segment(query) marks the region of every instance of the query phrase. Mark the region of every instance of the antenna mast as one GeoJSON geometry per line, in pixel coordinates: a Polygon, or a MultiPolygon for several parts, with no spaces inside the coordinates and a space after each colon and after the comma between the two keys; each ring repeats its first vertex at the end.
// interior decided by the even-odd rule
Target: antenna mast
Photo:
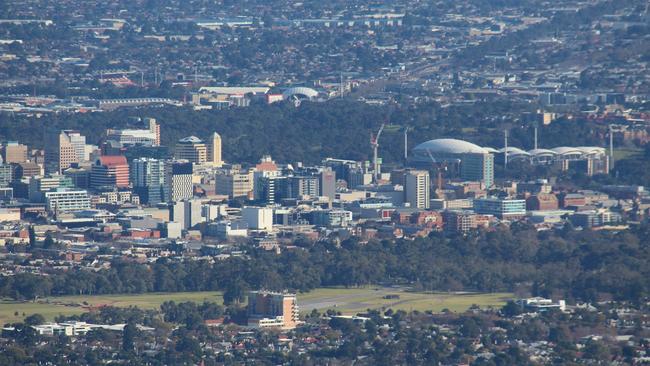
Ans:
{"type": "Polygon", "coordinates": [[[614,130],[613,129],[613,125],[610,124],[609,127],[609,140],[610,166],[610,170],[613,170],[614,166],[614,159],[613,140],[613,134],[614,130]]]}
{"type": "Polygon", "coordinates": [[[404,127],[404,158],[405,162],[408,161],[408,131],[411,129],[408,127],[404,127]]]}
{"type": "Polygon", "coordinates": [[[508,131],[506,130],[504,130],[504,167],[507,168],[508,160],[508,131]]]}

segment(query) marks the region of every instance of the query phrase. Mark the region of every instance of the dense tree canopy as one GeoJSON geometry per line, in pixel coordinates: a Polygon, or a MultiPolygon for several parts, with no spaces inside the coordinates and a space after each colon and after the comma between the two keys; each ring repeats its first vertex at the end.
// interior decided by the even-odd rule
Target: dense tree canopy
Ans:
{"type": "MultiPolygon", "coordinates": [[[[107,128],[126,127],[131,117],[155,117],[161,124],[162,144],[173,148],[178,139],[191,135],[206,138],[215,131],[222,135],[224,159],[233,162],[256,162],[266,153],[281,162],[298,161],[317,163],[327,156],[357,160],[369,159],[372,155],[368,137],[383,123],[389,123],[381,138],[379,152],[387,163],[403,162],[403,126],[410,126],[409,148],[432,138],[449,137],[468,140],[480,145],[499,148],[503,146],[503,129],[511,129],[510,145],[529,149],[533,147],[532,125],[519,120],[520,113],[533,110],[532,105],[522,105],[504,101],[496,101],[471,105],[442,107],[435,103],[406,108],[378,107],[359,102],[335,100],[323,103],[303,103],[298,109],[289,103],[278,103],[270,105],[256,104],[246,108],[199,111],[174,107],[119,110],[103,113],[46,115],[40,118],[0,114],[0,140],[17,140],[36,148],[43,148],[43,136],[46,126],[62,129],[78,129],[86,136],[88,143],[98,144],[107,128]]],[[[585,120],[561,120],[540,129],[540,147],[604,145],[602,128],[585,120]]]]}
{"type": "Polygon", "coordinates": [[[279,255],[259,249],[248,248],[249,257],[235,257],[213,263],[205,261],[177,261],[162,259],[151,265],[114,260],[110,269],[97,272],[74,270],[43,276],[24,274],[0,278],[0,295],[20,299],[29,299],[40,296],[74,294],[94,294],[224,290],[231,304],[242,300],[246,290],[263,288],[275,290],[289,289],[307,291],[320,286],[357,286],[382,283],[391,284],[409,284],[420,290],[509,291],[524,289],[535,295],[564,297],[570,300],[593,301],[603,299],[613,299],[640,302],[649,294],[650,227],[641,227],[633,231],[616,233],[589,231],[538,232],[533,228],[521,225],[510,229],[504,228],[469,236],[445,237],[439,234],[413,240],[377,241],[362,244],[355,238],[344,240],[338,248],[334,242],[318,242],[305,249],[288,250],[279,255]]]}

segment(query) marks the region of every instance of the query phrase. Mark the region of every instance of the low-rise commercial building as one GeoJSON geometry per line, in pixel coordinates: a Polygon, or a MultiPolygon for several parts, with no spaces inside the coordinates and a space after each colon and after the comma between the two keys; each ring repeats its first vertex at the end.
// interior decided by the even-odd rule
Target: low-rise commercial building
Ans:
{"type": "Polygon", "coordinates": [[[59,188],[55,190],[45,193],[45,198],[47,210],[51,213],[57,213],[77,211],[82,210],[86,210],[91,208],[91,201],[87,191],[67,188],[59,188]]]}
{"type": "Polygon", "coordinates": [[[522,199],[511,199],[489,198],[474,199],[474,211],[479,214],[492,215],[500,219],[516,219],[524,217],[526,213],[526,201],[522,199]]]}

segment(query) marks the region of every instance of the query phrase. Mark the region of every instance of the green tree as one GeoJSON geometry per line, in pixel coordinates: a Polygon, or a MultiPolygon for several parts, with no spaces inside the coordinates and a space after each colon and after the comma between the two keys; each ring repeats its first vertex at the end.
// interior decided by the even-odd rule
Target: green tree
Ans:
{"type": "Polygon", "coordinates": [[[24,319],[24,323],[31,326],[38,325],[45,323],[45,318],[40,314],[33,314],[28,316],[24,319]]]}
{"type": "Polygon", "coordinates": [[[43,248],[45,249],[49,249],[53,248],[56,244],[56,243],[50,233],[47,233],[46,237],[43,243],[43,248]]]}
{"type": "Polygon", "coordinates": [[[247,285],[242,279],[236,279],[227,286],[224,292],[223,299],[224,297],[224,304],[228,305],[241,303],[245,300],[248,289],[247,285]]]}
{"type": "Polygon", "coordinates": [[[602,361],[607,362],[610,358],[610,352],[606,345],[599,341],[589,340],[585,346],[584,353],[584,357],[589,359],[602,361]]]}
{"type": "Polygon", "coordinates": [[[135,342],[139,334],[139,332],[135,324],[129,321],[125,326],[123,330],[122,338],[122,349],[125,351],[130,352],[135,349],[135,342]]]}
{"type": "Polygon", "coordinates": [[[35,248],[37,244],[35,231],[33,225],[30,225],[28,230],[29,238],[29,243],[30,249],[34,249],[35,248]]]}

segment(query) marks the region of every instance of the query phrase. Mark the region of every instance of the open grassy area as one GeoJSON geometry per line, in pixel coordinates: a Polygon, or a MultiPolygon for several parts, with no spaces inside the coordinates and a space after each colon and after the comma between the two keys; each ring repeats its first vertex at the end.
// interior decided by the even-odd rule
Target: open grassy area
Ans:
{"type": "Polygon", "coordinates": [[[3,325],[7,323],[23,321],[25,317],[37,313],[42,315],[49,320],[53,320],[56,316],[63,315],[69,316],[72,315],[79,314],[85,311],[83,308],[79,307],[59,306],[51,304],[42,303],[22,302],[7,300],[0,300],[0,325],[3,325]]]}
{"type": "Polygon", "coordinates": [[[631,157],[635,155],[643,154],[643,150],[639,148],[638,148],[619,147],[621,148],[614,148],[614,157],[615,161],[631,157]]]}
{"type": "MultiPolygon", "coordinates": [[[[410,292],[403,288],[367,287],[363,288],[322,288],[306,293],[298,294],[298,302],[304,314],[314,309],[323,310],[333,309],[346,314],[354,314],[369,309],[388,309],[411,311],[415,310],[424,311],[429,310],[437,312],[447,309],[460,313],[475,304],[483,308],[501,306],[513,295],[506,293],[472,294],[450,293],[432,293],[410,292]],[[396,294],[399,298],[386,298],[396,294]]],[[[50,321],[59,315],[72,315],[84,313],[93,307],[107,306],[126,307],[134,306],[145,309],[156,309],[165,301],[181,302],[186,301],[200,302],[207,301],[223,302],[222,292],[180,292],[178,293],[155,293],[131,295],[64,296],[40,299],[36,302],[18,302],[10,300],[0,300],[0,324],[19,321],[32,314],[39,313],[50,321]]]]}
{"type": "Polygon", "coordinates": [[[124,307],[134,306],[145,309],[156,309],[165,301],[181,302],[185,301],[202,302],[206,300],[223,303],[223,298],[221,292],[179,292],[177,293],[155,293],[131,295],[107,295],[85,296],[72,296],[54,297],[39,299],[37,303],[6,300],[0,301],[0,324],[4,324],[9,322],[22,321],[24,317],[37,313],[41,314],[48,320],[52,320],[59,315],[71,315],[80,314],[87,311],[89,307],[109,306],[124,307]]]}
{"type": "Polygon", "coordinates": [[[85,296],[68,296],[47,298],[42,300],[47,302],[59,304],[79,304],[93,307],[104,306],[108,306],[125,307],[134,306],[145,309],[151,309],[158,308],[163,302],[168,301],[182,302],[187,301],[198,302],[211,301],[219,303],[223,303],[222,292],[179,292],[177,293],[152,293],[132,295],[107,295],[85,296]]]}
{"type": "Polygon", "coordinates": [[[433,293],[409,292],[402,288],[369,287],[348,289],[342,288],[323,288],[299,295],[298,299],[302,312],[308,312],[314,309],[322,310],[333,309],[346,314],[352,314],[370,309],[387,309],[411,311],[415,310],[422,311],[430,310],[436,312],[446,309],[456,312],[463,312],[473,305],[477,305],[483,308],[503,306],[507,300],[514,296],[509,293],[491,293],[485,294],[463,293],[433,293]]]}

